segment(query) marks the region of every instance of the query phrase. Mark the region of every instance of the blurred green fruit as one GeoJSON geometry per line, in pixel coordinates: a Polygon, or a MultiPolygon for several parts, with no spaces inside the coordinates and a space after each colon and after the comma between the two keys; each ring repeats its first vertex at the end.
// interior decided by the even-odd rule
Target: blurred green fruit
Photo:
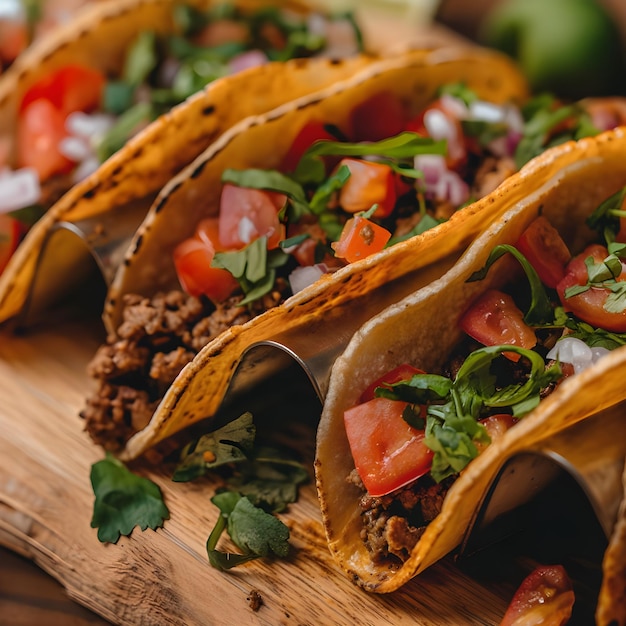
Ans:
{"type": "Polygon", "coordinates": [[[624,49],[618,29],[601,3],[593,0],[503,0],[485,17],[480,34],[481,43],[500,50],[517,60],[535,91],[548,91],[567,98],[577,98],[589,96],[622,94],[626,92],[626,75],[624,59],[624,49]]]}

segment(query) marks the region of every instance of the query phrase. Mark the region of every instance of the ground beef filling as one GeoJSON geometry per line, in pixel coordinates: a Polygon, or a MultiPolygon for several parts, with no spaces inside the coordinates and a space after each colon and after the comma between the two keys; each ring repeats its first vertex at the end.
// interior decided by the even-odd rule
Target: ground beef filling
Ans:
{"type": "MultiPolygon", "coordinates": [[[[361,537],[371,554],[374,561],[378,563],[392,564],[406,561],[429,523],[439,514],[446,494],[454,479],[453,476],[437,484],[429,477],[425,477],[396,491],[382,497],[373,497],[366,493],[360,498],[359,503],[363,525],[361,537]]],[[[365,491],[357,471],[353,470],[347,480],[365,491]]]]}
{"type": "MultiPolygon", "coordinates": [[[[346,479],[364,492],[359,501],[363,526],[360,535],[375,562],[393,566],[406,561],[428,525],[440,513],[446,494],[458,475],[453,475],[437,484],[429,475],[421,478],[398,490],[384,496],[373,497],[368,494],[356,470],[353,470],[346,479]]],[[[523,359],[518,362],[503,360],[500,374],[503,386],[517,382],[524,383],[528,375],[528,368],[523,359]]],[[[455,377],[467,354],[480,346],[474,341],[467,338],[457,349],[443,369],[443,374],[451,378],[455,377]]],[[[538,350],[545,352],[554,344],[555,335],[549,332],[538,334],[538,350]]],[[[544,398],[555,390],[560,381],[552,383],[542,390],[540,397],[544,398]]],[[[561,364],[564,378],[573,374],[573,369],[566,364],[561,364]]],[[[550,366],[553,361],[549,361],[546,366],[550,366]]]]}
{"type": "Polygon", "coordinates": [[[88,398],[80,415],[85,421],[85,427],[94,442],[108,450],[115,451],[121,449],[132,435],[146,426],[167,389],[186,364],[211,340],[233,325],[243,324],[267,309],[277,305],[284,299],[285,286],[281,285],[281,289],[271,293],[251,307],[238,306],[242,296],[234,296],[217,306],[207,299],[191,297],[181,291],[162,292],[151,298],[131,294],[124,297],[123,320],[116,336],[111,336],[99,349],[88,366],[88,374],[98,382],[97,388],[88,398]]]}

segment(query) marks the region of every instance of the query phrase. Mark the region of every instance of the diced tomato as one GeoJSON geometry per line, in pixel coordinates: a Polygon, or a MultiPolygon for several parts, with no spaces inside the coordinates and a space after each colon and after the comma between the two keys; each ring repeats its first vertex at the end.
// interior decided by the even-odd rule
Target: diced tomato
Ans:
{"type": "Polygon", "coordinates": [[[351,113],[352,137],[354,141],[377,141],[394,136],[403,130],[406,116],[401,102],[396,96],[389,92],[380,92],[355,107],[351,113]]]}
{"type": "Polygon", "coordinates": [[[177,274],[182,287],[188,293],[193,296],[205,295],[215,302],[221,302],[230,296],[239,285],[231,273],[224,269],[210,266],[216,251],[220,251],[218,241],[218,228],[217,219],[205,219],[200,222],[193,237],[186,239],[175,248],[173,258],[177,274]]]}
{"type": "Polygon", "coordinates": [[[527,259],[536,271],[544,284],[551,288],[555,288],[558,283],[565,275],[565,268],[571,257],[570,251],[558,232],[544,216],[539,216],[524,231],[516,243],[516,247],[527,259]]]}
{"type": "MultiPolygon", "coordinates": [[[[484,345],[488,346],[497,345],[514,345],[529,349],[536,345],[536,337],[534,331],[523,321],[523,314],[509,295],[494,289],[489,289],[478,297],[471,305],[461,318],[460,326],[464,332],[484,345]]],[[[518,361],[520,357],[517,353],[503,353],[513,361],[518,361]]]]}
{"type": "Polygon", "coordinates": [[[40,80],[29,88],[22,99],[20,106],[20,113],[24,112],[32,102],[42,99],[47,100],[62,114],[63,118],[76,111],[90,112],[100,105],[105,84],[105,76],[97,70],[79,65],[67,65],[40,80]]]}
{"type": "MultiPolygon", "coordinates": [[[[566,311],[570,311],[577,317],[595,327],[616,332],[626,332],[626,311],[616,312],[610,312],[603,308],[610,293],[608,289],[600,287],[593,287],[577,295],[567,298],[565,296],[565,290],[576,285],[583,285],[587,284],[588,274],[584,259],[591,257],[597,262],[602,262],[608,255],[608,250],[603,246],[595,244],[589,246],[580,254],[574,257],[567,266],[565,277],[557,284],[557,290],[561,302],[566,311]]],[[[626,281],[626,267],[622,261],[622,271],[616,281],[626,281]]]]}
{"type": "Polygon", "coordinates": [[[336,257],[344,259],[349,263],[363,259],[382,250],[391,236],[391,233],[382,227],[368,219],[358,215],[348,220],[345,225],[338,241],[331,244],[336,257]]]}
{"type": "Polygon", "coordinates": [[[215,48],[226,44],[231,45],[237,43],[246,44],[250,36],[250,30],[245,23],[232,19],[223,18],[212,20],[194,37],[194,43],[199,46],[207,48],[215,48]]]}
{"type": "Polygon", "coordinates": [[[278,212],[284,205],[286,198],[283,194],[225,184],[222,191],[220,203],[219,230],[219,240],[226,249],[240,249],[260,237],[264,236],[268,237],[268,248],[276,247],[284,237],[284,227],[279,220],[278,212]]]}
{"type": "Polygon", "coordinates": [[[436,140],[446,139],[447,149],[446,162],[449,168],[457,171],[465,164],[467,157],[466,140],[460,120],[447,110],[440,98],[432,103],[406,124],[405,129],[436,140]]]}
{"type": "Polygon", "coordinates": [[[283,159],[281,167],[281,171],[288,172],[293,172],[296,168],[300,160],[307,149],[317,141],[322,140],[336,140],[337,138],[330,133],[324,123],[316,120],[311,120],[304,125],[296,136],[289,149],[283,159]]]}
{"type": "Polygon", "coordinates": [[[403,419],[402,415],[407,403],[383,398],[375,398],[345,411],[344,416],[345,427],[356,469],[370,495],[381,496],[391,492],[411,482],[428,472],[432,464],[433,453],[424,443],[424,431],[413,428],[403,419]]]}
{"type": "Polygon", "coordinates": [[[375,389],[382,386],[389,385],[402,381],[411,379],[413,375],[425,372],[409,364],[402,364],[382,376],[369,385],[361,395],[359,401],[361,403],[366,402],[375,398],[375,389]]]}
{"type": "Polygon", "coordinates": [[[537,567],[524,579],[515,594],[499,626],[565,626],[571,617],[575,598],[572,584],[563,566],[559,565],[547,565],[537,567]]]}
{"type": "Polygon", "coordinates": [[[0,19],[0,68],[13,62],[17,57],[28,45],[28,32],[26,22],[18,19],[0,19]]]}
{"type": "Polygon", "coordinates": [[[377,217],[385,217],[391,214],[395,206],[396,200],[396,177],[392,169],[385,164],[357,159],[343,158],[339,165],[345,165],[350,171],[350,176],[340,191],[339,198],[339,203],[346,212],[353,213],[369,210],[374,204],[378,204],[378,208],[374,214],[377,217]]]}
{"type": "MultiPolygon", "coordinates": [[[[479,421],[485,428],[491,440],[491,444],[497,441],[512,427],[518,422],[518,419],[510,414],[501,413],[503,414],[496,414],[480,420],[479,421]]],[[[477,448],[480,452],[487,446],[479,442],[475,442],[477,448]]]]}
{"type": "Polygon", "coordinates": [[[15,251],[20,241],[23,232],[23,228],[20,222],[9,215],[5,214],[0,214],[0,273],[3,272],[12,255],[15,251]]]}
{"type": "Polygon", "coordinates": [[[17,130],[17,162],[19,167],[33,167],[37,171],[42,182],[54,175],[65,174],[71,171],[74,163],[62,154],[59,148],[61,140],[68,135],[64,125],[65,118],[52,104],[49,100],[41,99],[33,102],[23,111],[17,130]]]}

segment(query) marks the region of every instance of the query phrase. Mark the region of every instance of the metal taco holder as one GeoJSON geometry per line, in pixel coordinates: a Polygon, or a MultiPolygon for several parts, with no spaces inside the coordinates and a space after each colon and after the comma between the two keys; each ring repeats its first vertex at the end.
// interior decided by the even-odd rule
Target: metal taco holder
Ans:
{"type": "Polygon", "coordinates": [[[34,274],[29,286],[27,297],[14,323],[17,330],[24,331],[44,321],[48,323],[58,317],[66,318],[75,309],[82,315],[87,308],[101,311],[106,289],[110,285],[136,230],[145,216],[145,206],[139,205],[126,205],[98,216],[80,221],[57,221],[47,232],[38,255],[34,274]],[[63,282],[57,280],[59,275],[64,277],[63,282]]]}
{"type": "Polygon", "coordinates": [[[602,559],[615,524],[619,505],[625,496],[622,476],[626,455],[626,401],[595,415],[536,445],[512,454],[501,466],[491,482],[476,510],[455,557],[458,565],[472,575],[492,581],[521,579],[537,564],[562,564],[573,582],[576,598],[572,624],[593,624],[597,597],[602,579],[602,559]]]}

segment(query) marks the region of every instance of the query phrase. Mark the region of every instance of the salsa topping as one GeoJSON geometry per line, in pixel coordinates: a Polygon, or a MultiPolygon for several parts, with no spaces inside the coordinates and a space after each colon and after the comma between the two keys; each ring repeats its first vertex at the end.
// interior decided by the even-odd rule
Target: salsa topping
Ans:
{"type": "MultiPolygon", "coordinates": [[[[605,202],[587,221],[609,241],[608,245],[592,244],[579,255],[572,256],[562,238],[545,217],[538,217],[528,226],[515,245],[496,245],[482,268],[469,277],[468,282],[483,280],[496,262],[508,255],[522,268],[523,284],[484,291],[468,306],[459,323],[466,336],[441,374],[424,373],[405,363],[368,386],[357,405],[344,412],[345,427],[357,474],[347,478],[364,489],[361,501],[365,540],[375,559],[393,562],[399,555],[394,546],[398,515],[408,537],[418,538],[429,521],[414,513],[415,505],[404,506],[408,499],[436,489],[442,501],[449,484],[497,437],[501,436],[534,409],[562,380],[591,366],[611,350],[626,342],[626,333],[618,329],[626,308],[626,299],[618,298],[622,285],[622,245],[614,242],[620,225],[617,220],[624,194],[623,190],[605,202]],[[581,305],[575,301],[586,294],[594,294],[581,305]],[[519,251],[521,247],[529,252],[529,259],[519,251]]],[[[408,557],[411,546],[403,546],[408,557]]]]}

